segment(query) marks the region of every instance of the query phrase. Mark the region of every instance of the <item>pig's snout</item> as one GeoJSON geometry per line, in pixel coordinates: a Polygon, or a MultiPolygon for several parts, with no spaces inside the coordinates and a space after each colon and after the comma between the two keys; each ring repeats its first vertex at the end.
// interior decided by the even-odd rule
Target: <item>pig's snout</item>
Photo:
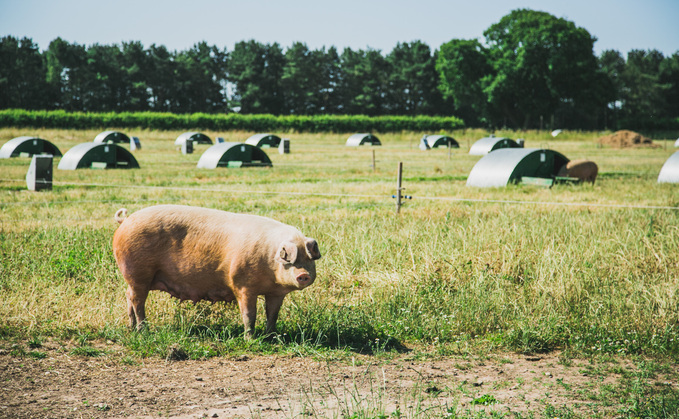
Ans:
{"type": "Polygon", "coordinates": [[[297,274],[296,279],[297,281],[302,284],[305,284],[311,281],[311,277],[308,273],[304,272],[297,274]]]}

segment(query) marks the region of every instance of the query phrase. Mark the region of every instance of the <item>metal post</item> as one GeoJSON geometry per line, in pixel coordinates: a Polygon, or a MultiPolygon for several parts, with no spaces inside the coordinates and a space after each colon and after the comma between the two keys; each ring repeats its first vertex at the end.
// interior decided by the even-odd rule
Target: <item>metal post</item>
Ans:
{"type": "Polygon", "coordinates": [[[372,163],[373,171],[376,171],[376,163],[375,154],[375,150],[372,150],[372,163]]]}
{"type": "Polygon", "coordinates": [[[402,195],[401,193],[403,189],[401,185],[402,185],[402,162],[399,162],[398,165],[397,187],[396,196],[396,204],[397,214],[398,212],[399,214],[401,205],[402,195]]]}

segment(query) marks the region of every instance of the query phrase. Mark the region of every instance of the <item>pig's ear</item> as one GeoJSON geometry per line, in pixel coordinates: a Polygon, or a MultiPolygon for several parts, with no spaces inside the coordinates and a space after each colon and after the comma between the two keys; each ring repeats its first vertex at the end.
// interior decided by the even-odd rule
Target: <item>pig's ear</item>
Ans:
{"type": "Polygon", "coordinates": [[[319,247],[315,239],[311,238],[306,238],[305,241],[305,245],[307,253],[307,254],[312,260],[316,260],[321,258],[321,254],[319,248],[319,247]]]}
{"type": "Polygon", "coordinates": [[[297,258],[297,254],[298,250],[295,244],[289,241],[284,241],[280,245],[275,257],[277,261],[283,264],[293,264],[297,258]]]}

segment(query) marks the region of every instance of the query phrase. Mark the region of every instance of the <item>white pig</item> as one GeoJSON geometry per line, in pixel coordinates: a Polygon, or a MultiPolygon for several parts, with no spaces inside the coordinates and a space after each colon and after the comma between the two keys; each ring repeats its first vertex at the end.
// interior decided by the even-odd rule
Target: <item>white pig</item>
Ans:
{"type": "Polygon", "coordinates": [[[113,252],[119,268],[128,286],[126,293],[130,328],[141,330],[145,325],[145,302],[150,290],[164,291],[181,300],[238,302],[244,324],[246,336],[251,336],[255,325],[257,296],[265,295],[266,317],[266,334],[274,332],[280,308],[284,298],[289,292],[303,289],[312,284],[316,278],[315,263],[321,256],[316,240],[306,237],[298,229],[266,217],[232,213],[213,209],[176,205],[158,205],[139,210],[127,217],[127,209],[119,209],[114,217],[120,225],[113,236],[113,252]]]}

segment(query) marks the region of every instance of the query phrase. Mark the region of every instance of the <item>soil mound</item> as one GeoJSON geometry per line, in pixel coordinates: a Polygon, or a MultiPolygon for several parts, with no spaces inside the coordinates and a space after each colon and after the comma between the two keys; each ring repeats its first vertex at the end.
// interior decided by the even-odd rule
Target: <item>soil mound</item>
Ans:
{"type": "Polygon", "coordinates": [[[633,131],[625,130],[621,130],[609,135],[600,137],[599,142],[602,145],[607,145],[616,148],[643,147],[658,147],[651,139],[633,131]]]}

